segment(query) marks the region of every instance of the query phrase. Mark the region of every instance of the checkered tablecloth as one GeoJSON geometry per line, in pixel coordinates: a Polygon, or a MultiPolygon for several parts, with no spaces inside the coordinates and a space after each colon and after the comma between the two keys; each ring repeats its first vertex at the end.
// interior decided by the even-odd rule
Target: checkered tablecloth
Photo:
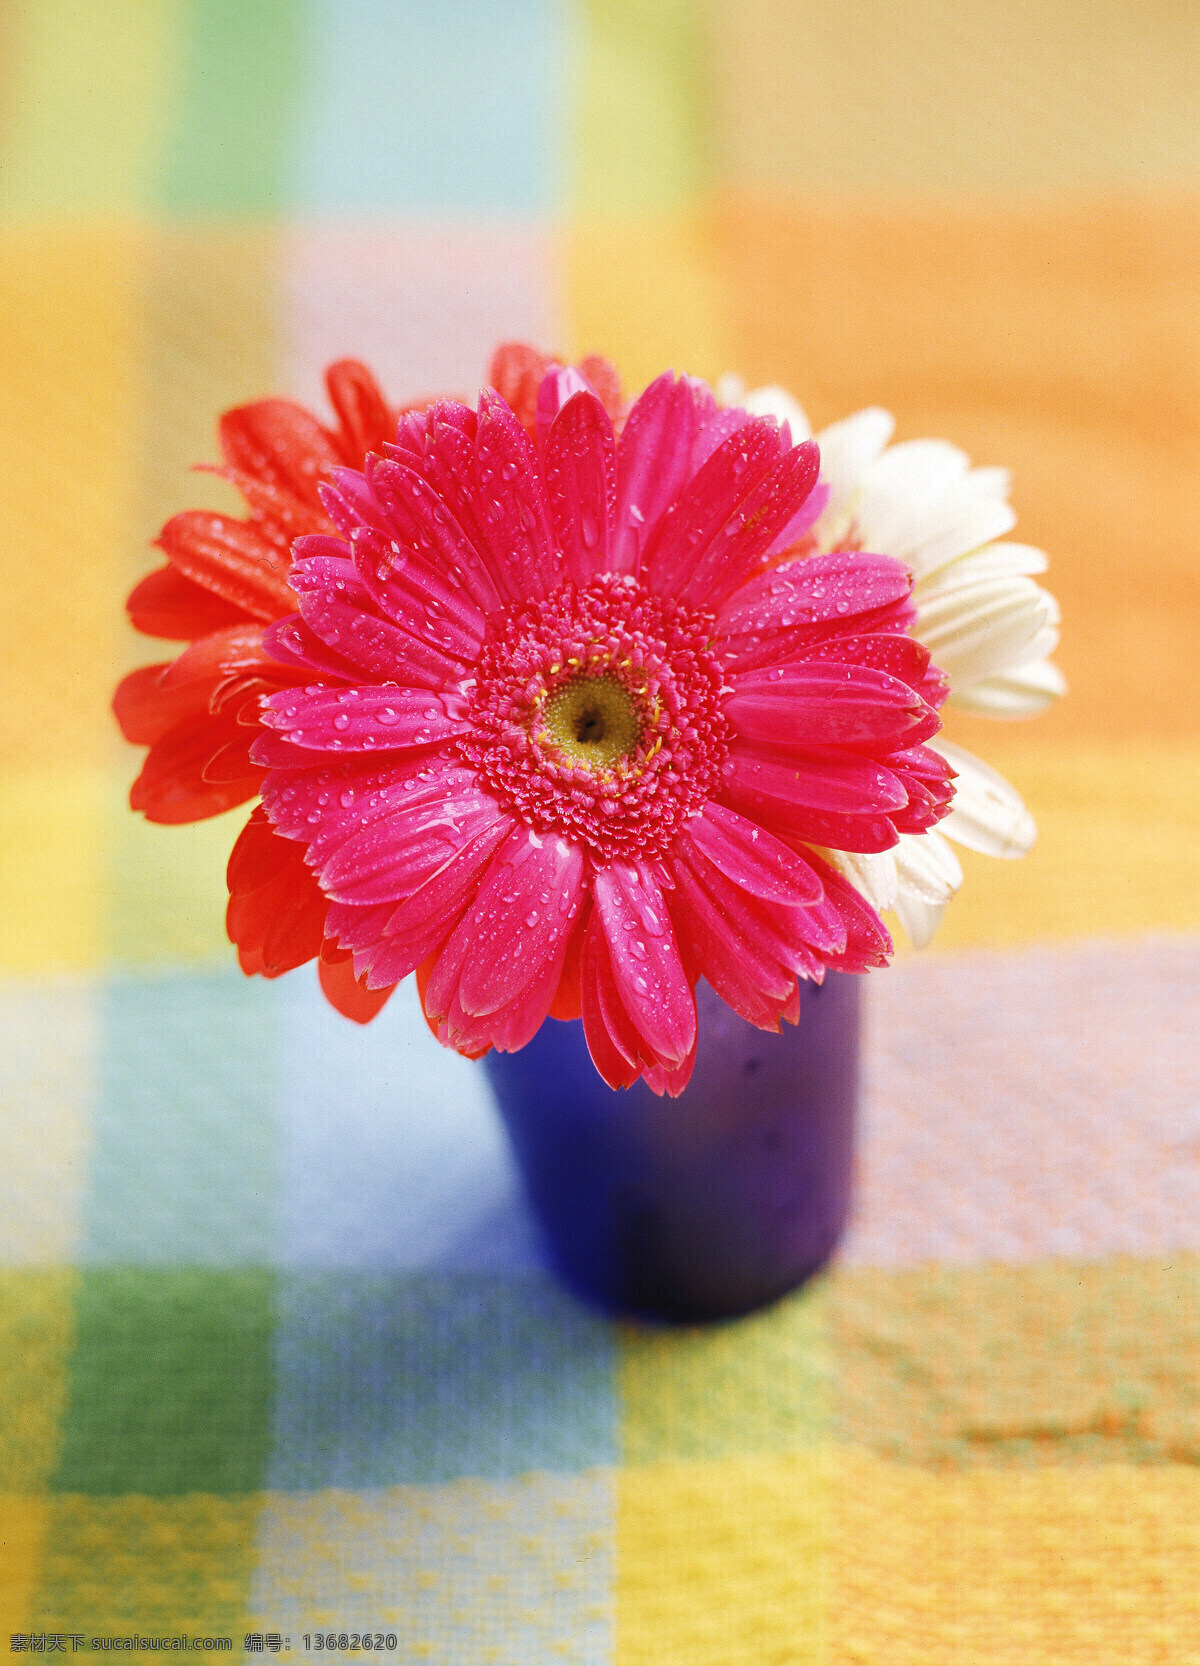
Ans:
{"type": "Polygon", "coordinates": [[[1200,677],[1200,535],[1194,473],[1200,406],[1200,129],[1192,80],[1200,27],[1185,9],[873,2],[852,19],[830,0],[578,0],[111,0],[12,0],[0,52],[0,417],[4,586],[0,702],[0,1648],[88,1654],[105,1638],[231,1639],[230,1653],[314,1658],[318,1635],[446,1665],[755,1666],[1200,1662],[1200,677]],[[1019,534],[1051,550],[1071,699],[1032,726],[956,725],[1026,793],[1042,838],[1024,864],[972,862],[937,949],[871,977],[858,1214],[834,1270],[771,1312],[708,1329],[659,1332],[611,1324],[574,1303],[546,1272],[480,1069],[434,1047],[406,990],[364,1031],[332,1014],[307,968],[272,985],[239,977],[222,933],[223,865],[241,814],[182,829],[149,828],[123,805],[136,764],[106,709],[117,676],[157,653],[125,628],[121,603],[162,520],[223,490],[185,467],[213,456],[216,412],[270,391],[319,402],[321,365],[348,352],[372,363],[392,397],[476,388],[496,340],[610,352],[635,387],[665,366],[788,384],[820,423],[871,402],[1015,471],[1019,534]]]}

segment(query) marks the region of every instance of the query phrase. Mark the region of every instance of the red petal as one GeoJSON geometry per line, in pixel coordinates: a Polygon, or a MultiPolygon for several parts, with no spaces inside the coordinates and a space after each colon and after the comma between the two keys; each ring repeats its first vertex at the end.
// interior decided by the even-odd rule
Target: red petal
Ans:
{"type": "Polygon", "coordinates": [[[113,710],[125,738],[136,745],[150,745],[181,723],[205,716],[209,710],[209,687],[193,683],[183,687],[163,688],[162,677],[170,664],[153,664],[142,667],[123,678],[114,695],[113,710]]]}
{"type": "Polygon", "coordinates": [[[343,1016],[364,1026],[373,1019],[387,1002],[394,990],[395,985],[381,990],[369,990],[364,981],[355,977],[352,960],[348,957],[334,961],[320,960],[318,970],[320,985],[327,1000],[343,1016]]]}
{"type": "Polygon", "coordinates": [[[496,390],[507,403],[532,438],[535,430],[538,392],[542,379],[552,364],[559,361],[546,356],[527,343],[506,343],[498,346],[493,355],[488,375],[489,385],[496,390]]]}
{"type": "Polygon", "coordinates": [[[326,390],[339,422],[338,440],[343,462],[351,468],[362,470],[368,451],[378,451],[395,436],[396,422],[373,375],[364,365],[354,359],[344,359],[330,365],[325,373],[326,390]]]}
{"type": "Polygon", "coordinates": [[[288,559],[249,522],[194,509],[177,515],[167,522],[156,540],[174,567],[197,584],[254,617],[268,622],[295,610],[296,601],[286,579],[288,559]]]}
{"type": "Polygon", "coordinates": [[[236,737],[230,720],[205,717],[195,723],[177,726],[151,746],[141,773],[130,791],[131,807],[144,813],[149,821],[165,824],[186,823],[216,815],[258,794],[263,772],[257,769],[242,779],[219,783],[208,782],[203,772],[210,759],[236,737]]]}
{"type": "Polygon", "coordinates": [[[317,486],[340,459],[329,434],[311,413],[295,403],[280,399],[267,399],[230,410],[221,417],[218,432],[222,451],[231,468],[264,486],[278,488],[312,508],[320,510],[317,486]]]}
{"type": "Polygon", "coordinates": [[[169,564],[148,574],[131,592],[126,604],[133,627],[144,634],[178,640],[190,640],[241,621],[246,617],[242,609],[196,584],[176,568],[169,564]]]}

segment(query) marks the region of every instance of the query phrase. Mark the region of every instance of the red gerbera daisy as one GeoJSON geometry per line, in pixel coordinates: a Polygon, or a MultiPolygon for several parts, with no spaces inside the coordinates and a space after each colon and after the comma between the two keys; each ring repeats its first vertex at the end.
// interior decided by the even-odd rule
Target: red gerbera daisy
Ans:
{"type": "Polygon", "coordinates": [[[908,636],[910,575],[895,559],[860,552],[787,559],[819,510],[817,446],[792,446],[786,425],[717,407],[705,384],[665,374],[642,394],[620,429],[585,376],[553,367],[520,393],[525,424],[499,393],[486,391],[477,410],[446,400],[401,421],[396,440],[359,470],[339,469],[322,497],[338,531],[300,538],[290,576],[300,613],[268,630],[265,645],[295,681],[265,699],[265,730],[253,745],[269,821],[302,853],[331,901],[325,927],[371,989],[386,990],[415,969],[427,1017],[442,1041],[468,1054],[524,1046],[547,1015],[582,1016],[595,1065],[614,1087],[644,1076],[657,1092],[683,1090],[696,1042],[694,985],[702,974],[738,1013],[766,1029],[798,1016],[798,978],[883,963],[891,945],[881,921],[822,857],[821,848],[877,852],[939,820],[951,800],[948,765],[922,743],[937,730],[941,684],[924,649],[908,636]]]}

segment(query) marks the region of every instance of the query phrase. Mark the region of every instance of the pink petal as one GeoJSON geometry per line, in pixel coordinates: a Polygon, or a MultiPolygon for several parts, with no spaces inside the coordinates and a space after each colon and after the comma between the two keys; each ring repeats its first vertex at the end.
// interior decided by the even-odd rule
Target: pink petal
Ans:
{"type": "Polygon", "coordinates": [[[912,580],[907,568],[890,556],[861,552],[838,552],[799,558],[752,579],[719,610],[717,631],[724,638],[834,621],[844,628],[858,615],[908,598],[912,580]]]}
{"type": "Polygon", "coordinates": [[[494,822],[391,913],[371,952],[372,975],[380,980],[397,982],[411,972],[448,940],[473,898],[482,875],[499,847],[513,830],[513,818],[500,814],[494,822]]]}
{"type": "Polygon", "coordinates": [[[307,577],[296,582],[301,593],[300,610],[304,621],[327,646],[334,648],[364,677],[370,681],[394,682],[438,691],[457,683],[464,673],[462,662],[377,615],[356,573],[352,584],[318,584],[310,590],[307,577]]]}
{"type": "Polygon", "coordinates": [[[677,864],[677,896],[673,901],[681,933],[686,934],[705,978],[722,1000],[747,1021],[763,1029],[778,1029],[781,1009],[790,996],[796,978],[772,951],[772,946],[756,941],[757,934],[744,931],[742,919],[734,920],[718,906],[685,864],[677,864]]]}
{"type": "Polygon", "coordinates": [[[555,549],[538,462],[527,434],[508,405],[489,389],[480,395],[473,474],[478,523],[486,538],[493,573],[501,575],[509,595],[515,600],[540,599],[559,580],[561,565],[555,549]]]}
{"type": "Polygon", "coordinates": [[[322,887],[332,900],[363,905],[403,901],[495,822],[501,813],[495,801],[474,789],[454,798],[405,806],[342,840],[329,856],[316,864],[322,887]]]}
{"type": "Polygon", "coordinates": [[[263,646],[272,659],[291,669],[304,671],[343,682],[355,682],[359,674],[350,661],[327,646],[304,621],[301,615],[293,614],[268,627],[263,636],[263,646]]]}
{"type": "Polygon", "coordinates": [[[735,536],[742,526],[738,513],[768,477],[780,457],[781,442],[776,423],[767,417],[748,424],[723,443],[687,484],[648,541],[643,554],[646,582],[655,594],[687,598],[687,585],[701,562],[711,560],[714,541],[727,539],[726,527],[732,522],[731,533],[735,536]]]}
{"type": "Polygon", "coordinates": [[[440,743],[466,730],[467,699],[458,692],[435,693],[386,685],[327,689],[317,691],[289,690],[268,699],[261,714],[264,725],[281,733],[272,736],[271,761],[288,764],[287,748],[296,747],[319,751],[399,751],[440,743]]]}
{"type": "Polygon", "coordinates": [[[948,813],[953,797],[955,771],[940,754],[925,746],[916,746],[889,754],[887,762],[905,786],[908,802],[903,810],[892,814],[892,819],[899,832],[924,832],[948,813]]]}
{"type": "Polygon", "coordinates": [[[914,638],[891,633],[850,634],[817,643],[805,657],[810,661],[833,661],[843,665],[855,664],[897,677],[919,692],[926,677],[930,658],[928,650],[914,638]]]}
{"type": "Polygon", "coordinates": [[[868,852],[890,849],[898,837],[887,812],[901,807],[896,801],[902,797],[907,804],[907,792],[894,774],[858,757],[844,756],[831,761],[803,759],[796,755],[783,758],[752,749],[748,742],[740,741],[733,746],[723,768],[722,801],[780,834],[793,834],[833,848],[868,852]]]}
{"type": "Polygon", "coordinates": [[[616,446],[611,420],[597,396],[586,390],[571,397],[556,416],[547,436],[544,462],[547,492],[555,537],[564,559],[565,576],[582,586],[606,571],[615,509],[616,446]]]}
{"type": "Polygon", "coordinates": [[[677,1065],[686,1057],[696,1037],[696,1018],[694,994],[684,972],[668,911],[659,885],[643,864],[620,861],[595,875],[592,891],[609,947],[615,979],[623,1002],[638,1030],[663,1062],[677,1065]]]}
{"type": "Polygon", "coordinates": [[[471,945],[459,985],[458,998],[465,1011],[481,1017],[517,1000],[546,967],[560,960],[583,900],[584,858],[579,848],[556,836],[540,836],[524,826],[518,827],[490,866],[465,927],[471,934],[471,945]]]}
{"type": "Polygon", "coordinates": [[[810,442],[783,452],[773,469],[762,477],[704,549],[700,550],[680,593],[683,600],[697,606],[716,607],[764,566],[768,553],[811,492],[816,480],[819,463],[816,444],[810,442]]]}
{"type": "Polygon", "coordinates": [[[486,629],[485,615],[464,593],[422,557],[373,529],[360,528],[351,536],[354,565],[378,611],[421,640],[430,642],[466,665],[475,663],[486,629]]]}
{"type": "Polygon", "coordinates": [[[502,603],[522,599],[508,585],[507,564],[496,565],[491,541],[481,518],[476,479],[476,438],[479,422],[475,412],[454,401],[437,401],[425,415],[420,455],[387,446],[388,457],[417,471],[429,490],[432,509],[447,517],[448,534],[455,534],[467,548],[459,550],[458,569],[470,574],[469,591],[486,613],[502,603]],[[488,603],[482,594],[485,587],[496,600],[488,603]]]}
{"type": "Polygon", "coordinates": [[[776,556],[784,553],[812,527],[827,507],[831,493],[828,485],[818,480],[801,506],[770,546],[769,555],[776,556]]]}
{"type": "Polygon", "coordinates": [[[579,393],[595,393],[588,382],[577,368],[554,365],[542,378],[538,386],[535,417],[535,424],[539,449],[544,449],[552,426],[564,406],[579,393]]]}
{"type": "Polygon", "coordinates": [[[661,1064],[649,1065],[643,1070],[643,1079],[652,1092],[660,1096],[679,1097],[687,1086],[694,1068],[697,1047],[695,1042],[685,1059],[678,1066],[670,1067],[661,1064]]]}
{"type": "MultiPolygon", "coordinates": [[[[675,502],[692,473],[692,448],[701,427],[702,386],[666,372],[646,388],[629,412],[617,450],[617,504],[610,572],[638,574],[643,550],[665,512],[675,502]]],[[[711,407],[711,394],[703,390],[711,407]]]]}
{"type": "Polygon", "coordinates": [[[475,772],[460,766],[455,758],[426,756],[402,762],[391,760],[373,768],[360,758],[326,762],[325,768],[273,769],[263,783],[262,797],[273,825],[282,835],[308,843],[311,865],[319,869],[324,858],[360,830],[381,819],[407,813],[415,805],[452,799],[477,791],[475,772]]]}
{"type": "Polygon", "coordinates": [[[861,814],[899,809],[907,802],[907,794],[896,774],[872,759],[832,749],[824,754],[817,747],[806,753],[780,751],[739,739],[733,742],[723,770],[726,782],[744,783],[747,789],[790,803],[836,813],[861,814]]]}
{"type": "Polygon", "coordinates": [[[820,661],[807,661],[732,675],[733,692],[725,702],[724,713],[742,735],[783,747],[800,747],[873,744],[883,749],[917,743],[936,733],[940,725],[936,714],[907,684],[886,673],[858,666],[820,661]]]}
{"type": "MultiPolygon", "coordinates": [[[[528,845],[529,828],[517,827],[507,846],[493,859],[473,903],[441,951],[429,977],[425,992],[425,1010],[439,1018],[439,1034],[445,1042],[461,1051],[477,1052],[490,1045],[511,1052],[526,1044],[544,1021],[561,977],[563,961],[574,920],[583,901],[581,888],[570,894],[570,862],[557,898],[548,905],[558,914],[563,897],[571,898],[560,912],[566,916],[566,929],[560,935],[553,926],[541,943],[542,953],[526,956],[514,951],[507,956],[508,969],[488,985],[485,971],[477,961],[479,927],[498,907],[512,909],[511,853],[515,840],[528,845]],[[499,1008],[482,1014],[468,1011],[462,1000],[463,981],[470,993],[473,978],[484,978],[483,987],[475,990],[475,1000],[501,998],[499,1008]]],[[[581,876],[582,854],[575,852],[581,876]]]]}
{"type": "Polygon", "coordinates": [[[826,891],[826,907],[836,911],[845,939],[844,947],[839,954],[824,951],[824,957],[832,968],[849,971],[860,971],[885,965],[893,952],[893,942],[883,922],[861,895],[843,876],[814,854],[811,858],[820,875],[826,891]]]}
{"type": "MultiPolygon", "coordinates": [[[[320,489],[321,500],[327,514],[346,539],[363,526],[386,531],[383,513],[365,473],[346,468],[333,469],[333,484],[323,484],[320,489]]],[[[378,459],[368,458],[367,467],[378,459]]]]}
{"type": "MultiPolygon", "coordinates": [[[[440,495],[436,482],[423,477],[420,464],[387,460],[369,462],[371,489],[378,499],[390,535],[404,548],[420,550],[435,568],[460,580],[464,595],[485,617],[500,605],[500,594],[486,558],[481,552],[482,534],[479,543],[469,537],[453,513],[453,506],[440,495]]],[[[423,463],[432,474],[438,474],[436,453],[423,463]]],[[[470,445],[459,437],[454,441],[470,456],[470,445]]],[[[462,498],[456,482],[455,498],[462,498]]]]}
{"type": "MultiPolygon", "coordinates": [[[[690,875],[696,881],[743,943],[748,954],[756,954],[763,963],[774,959],[791,974],[809,975],[814,969],[808,946],[811,940],[807,917],[812,907],[820,908],[820,902],[802,907],[771,905],[746,893],[709,861],[700,850],[685,847],[679,851],[674,867],[675,878],[681,884],[690,875]]],[[[842,948],[843,940],[839,933],[832,946],[842,948]]],[[[779,992],[786,998],[786,986],[779,992]]]]}
{"type": "Polygon", "coordinates": [[[707,402],[700,398],[700,427],[692,447],[690,463],[690,474],[695,475],[717,449],[736,433],[753,423],[756,419],[750,412],[738,407],[718,408],[712,403],[711,409],[707,408],[707,402]]]}
{"type": "Polygon", "coordinates": [[[810,865],[771,833],[731,809],[710,800],[701,815],[686,822],[679,842],[694,844],[712,864],[739,887],[761,899],[786,907],[817,903],[823,890],[810,865]]]}
{"type": "Polygon", "coordinates": [[[641,1072],[641,1049],[640,1038],[622,1004],[613,975],[608,947],[598,914],[593,912],[587,928],[581,966],[581,1006],[585,1037],[592,1060],[603,1079],[613,1089],[631,1086],[641,1072]]]}

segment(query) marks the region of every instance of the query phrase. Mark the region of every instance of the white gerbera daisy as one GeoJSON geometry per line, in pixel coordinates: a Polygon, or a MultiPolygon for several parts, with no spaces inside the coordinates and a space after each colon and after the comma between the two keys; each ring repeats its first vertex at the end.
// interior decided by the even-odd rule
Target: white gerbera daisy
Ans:
{"type": "MultiPolygon", "coordinates": [[[[889,446],[895,419],[884,409],[868,408],[817,433],[828,501],[813,531],[818,550],[857,547],[898,557],[914,571],[914,632],[951,683],[948,703],[981,716],[1010,720],[1035,715],[1065,692],[1065,680],[1048,657],[1057,645],[1059,613],[1055,599],[1033,579],[1049,565],[1043,551],[1004,539],[1017,520],[1008,500],[1010,477],[1002,468],[971,468],[967,455],[943,440],[920,439],[889,446]]],[[[935,831],[901,837],[897,847],[881,855],[836,854],[837,862],[875,908],[895,911],[915,947],[929,943],[963,875],[949,840],[988,855],[1011,859],[1026,854],[1037,836],[1034,821],[1013,786],[980,759],[939,737],[931,743],[958,771],[953,809],[935,831]]],[[[726,376],[717,386],[721,401],[788,421],[797,444],[813,433],[797,401],[779,386],[746,391],[739,379],[726,376]]]]}

